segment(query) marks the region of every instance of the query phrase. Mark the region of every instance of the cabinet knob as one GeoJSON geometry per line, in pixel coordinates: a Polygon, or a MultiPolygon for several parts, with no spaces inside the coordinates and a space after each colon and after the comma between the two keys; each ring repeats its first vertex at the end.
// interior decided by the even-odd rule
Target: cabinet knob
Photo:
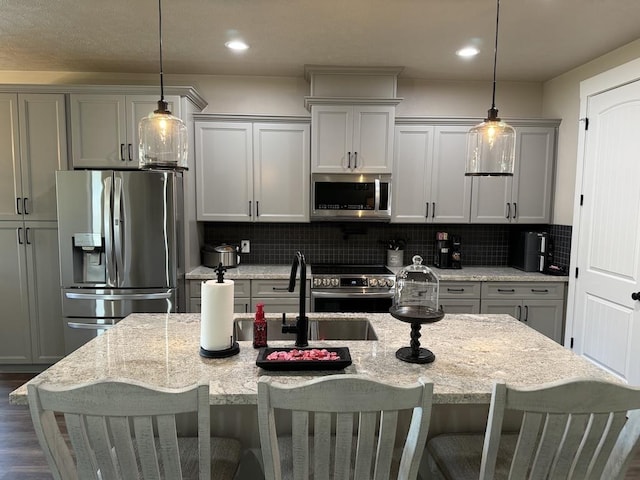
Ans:
{"type": "Polygon", "coordinates": [[[635,292],[631,294],[631,298],[635,301],[636,301],[640,300],[640,292],[635,292]]]}

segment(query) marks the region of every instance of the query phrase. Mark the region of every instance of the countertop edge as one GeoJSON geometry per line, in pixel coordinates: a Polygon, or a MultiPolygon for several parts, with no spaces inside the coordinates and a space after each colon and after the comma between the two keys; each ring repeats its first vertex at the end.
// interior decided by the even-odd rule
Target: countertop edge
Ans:
{"type": "MultiPolygon", "coordinates": [[[[561,276],[549,275],[537,272],[525,272],[512,267],[482,267],[471,266],[453,270],[448,270],[429,267],[434,271],[441,281],[488,281],[529,282],[569,282],[569,276],[561,276]]],[[[234,280],[273,279],[289,279],[291,265],[239,265],[228,269],[225,274],[226,278],[234,280]]],[[[208,280],[216,278],[216,272],[211,268],[202,265],[186,273],[185,280],[208,280]]],[[[313,278],[313,268],[311,265],[307,271],[308,277],[313,278]]],[[[400,270],[396,266],[389,269],[395,274],[400,270]]]]}

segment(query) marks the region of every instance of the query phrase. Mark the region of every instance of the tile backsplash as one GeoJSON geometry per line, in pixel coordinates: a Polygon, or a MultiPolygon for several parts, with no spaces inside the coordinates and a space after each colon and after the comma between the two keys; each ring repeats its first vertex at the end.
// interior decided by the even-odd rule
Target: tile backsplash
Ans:
{"type": "Polygon", "coordinates": [[[204,224],[205,243],[216,245],[223,243],[239,245],[241,240],[248,239],[251,243],[251,253],[241,255],[241,263],[252,264],[289,264],[298,249],[303,252],[308,263],[386,264],[386,247],[388,240],[406,239],[404,264],[408,264],[413,255],[420,254],[428,264],[432,264],[436,231],[443,231],[460,236],[462,247],[462,265],[505,266],[509,264],[509,238],[512,231],[526,229],[549,232],[555,244],[555,263],[566,266],[569,262],[571,227],[559,225],[530,225],[526,226],[496,225],[435,225],[368,223],[345,223],[323,222],[305,224],[287,223],[226,223],[210,222],[204,224]]]}

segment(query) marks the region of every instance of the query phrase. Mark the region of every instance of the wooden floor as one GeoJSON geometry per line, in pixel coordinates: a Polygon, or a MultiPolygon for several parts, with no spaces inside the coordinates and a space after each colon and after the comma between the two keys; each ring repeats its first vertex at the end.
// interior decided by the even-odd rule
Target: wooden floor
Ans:
{"type": "MultiPolygon", "coordinates": [[[[33,429],[28,407],[9,405],[8,400],[8,394],[30,379],[34,375],[26,373],[0,373],[0,480],[53,480],[33,429]]],[[[632,463],[624,480],[640,480],[640,451],[632,463]]]]}

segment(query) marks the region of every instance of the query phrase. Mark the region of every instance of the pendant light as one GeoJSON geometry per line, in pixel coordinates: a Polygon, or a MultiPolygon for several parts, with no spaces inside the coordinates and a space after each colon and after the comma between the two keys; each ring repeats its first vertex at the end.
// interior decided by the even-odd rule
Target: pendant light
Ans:
{"type": "Polygon", "coordinates": [[[498,111],[495,107],[496,73],[498,38],[498,32],[500,0],[497,0],[496,27],[495,34],[492,105],[488,112],[488,117],[482,122],[469,130],[467,138],[467,154],[465,176],[512,176],[514,171],[515,149],[515,129],[498,118],[498,111]]]}
{"type": "Polygon", "coordinates": [[[148,116],[141,119],[139,126],[139,166],[143,169],[162,169],[187,170],[187,128],[182,120],[172,115],[168,108],[168,104],[164,99],[162,44],[162,9],[161,0],[158,0],[159,24],[160,82],[160,98],[157,110],[148,116]]]}

